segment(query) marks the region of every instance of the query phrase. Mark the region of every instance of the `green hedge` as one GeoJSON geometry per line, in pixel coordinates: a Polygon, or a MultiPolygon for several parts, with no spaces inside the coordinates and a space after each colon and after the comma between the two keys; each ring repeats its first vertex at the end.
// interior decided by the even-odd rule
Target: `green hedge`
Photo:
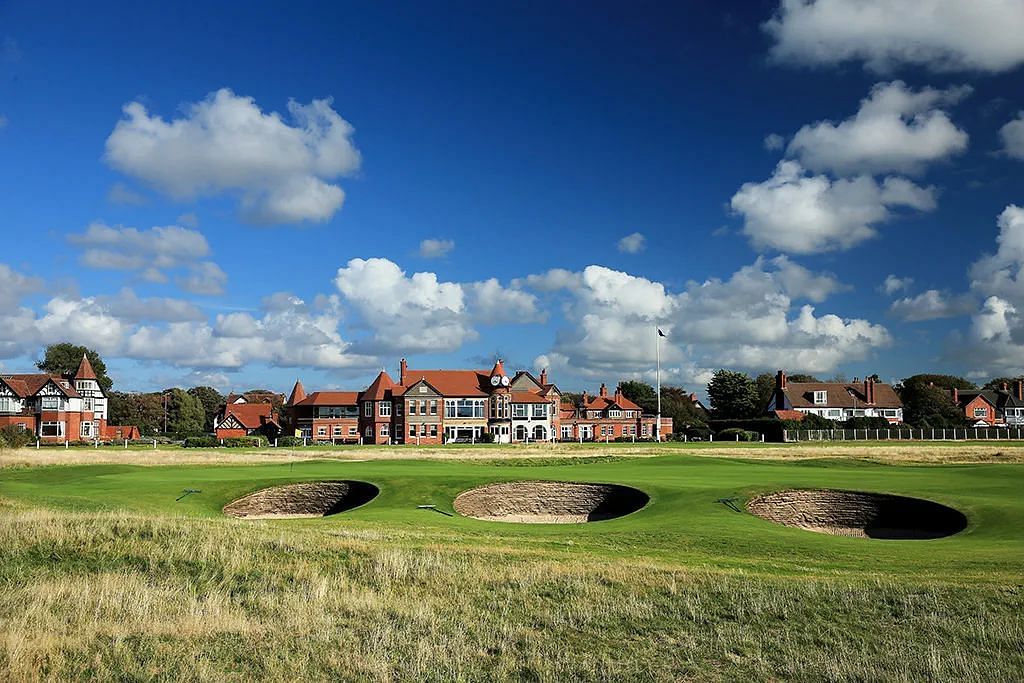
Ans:
{"type": "Polygon", "coordinates": [[[19,448],[24,447],[34,442],[34,435],[27,430],[15,425],[10,425],[0,429],[0,448],[19,448]]]}
{"type": "Polygon", "coordinates": [[[303,446],[303,441],[302,437],[292,436],[283,436],[277,438],[277,446],[282,447],[292,447],[303,446]]]}
{"type": "Polygon", "coordinates": [[[220,441],[216,437],[208,436],[195,436],[184,439],[183,444],[184,448],[208,448],[220,446],[220,441]]]}
{"type": "Polygon", "coordinates": [[[716,440],[727,441],[743,441],[747,442],[760,441],[761,436],[760,432],[734,427],[722,430],[716,434],[716,440]]]}

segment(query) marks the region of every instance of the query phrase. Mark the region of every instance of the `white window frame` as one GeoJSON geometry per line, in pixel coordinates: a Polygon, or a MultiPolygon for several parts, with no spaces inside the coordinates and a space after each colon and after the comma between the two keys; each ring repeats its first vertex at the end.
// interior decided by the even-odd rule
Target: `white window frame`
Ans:
{"type": "Polygon", "coordinates": [[[89,437],[93,436],[92,431],[92,426],[93,426],[91,421],[82,421],[80,424],[80,437],[89,437]]]}
{"type": "Polygon", "coordinates": [[[40,410],[57,411],[61,410],[61,400],[59,396],[42,396],[40,399],[40,410]]]}
{"type": "Polygon", "coordinates": [[[827,395],[827,391],[822,390],[818,390],[813,392],[814,405],[827,405],[828,401],[827,395]]]}
{"type": "Polygon", "coordinates": [[[364,405],[364,417],[373,417],[373,401],[367,401],[364,405]]]}
{"type": "Polygon", "coordinates": [[[379,401],[379,417],[391,417],[392,411],[392,403],[389,401],[379,401]]]}
{"type": "Polygon", "coordinates": [[[0,397],[0,413],[13,413],[17,412],[16,408],[17,404],[16,399],[9,397],[0,397]]]}
{"type": "Polygon", "coordinates": [[[382,424],[380,427],[380,437],[388,437],[390,434],[390,426],[387,424],[382,424]]]}
{"type": "Polygon", "coordinates": [[[524,419],[528,417],[528,412],[526,404],[513,404],[513,410],[512,417],[519,419],[524,419]]]}
{"type": "Polygon", "coordinates": [[[981,418],[988,417],[988,411],[987,407],[977,407],[973,409],[975,419],[976,418],[981,418]]]}
{"type": "Polygon", "coordinates": [[[50,421],[48,422],[42,422],[40,426],[40,436],[49,437],[63,437],[65,434],[65,423],[62,421],[50,421]],[[56,426],[56,434],[48,434],[44,433],[45,428],[49,426],[56,426]]]}
{"type": "Polygon", "coordinates": [[[538,403],[533,405],[531,412],[532,418],[537,419],[545,419],[547,416],[547,404],[543,403],[538,403]]]}
{"type": "Polygon", "coordinates": [[[325,426],[318,426],[317,431],[318,436],[327,436],[327,427],[325,426]]]}

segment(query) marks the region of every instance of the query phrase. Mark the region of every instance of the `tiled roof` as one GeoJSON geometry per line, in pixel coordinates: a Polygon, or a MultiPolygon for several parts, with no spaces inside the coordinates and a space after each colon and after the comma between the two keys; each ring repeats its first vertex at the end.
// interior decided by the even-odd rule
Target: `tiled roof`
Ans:
{"type": "Polygon", "coordinates": [[[231,415],[235,416],[242,425],[248,429],[255,429],[269,422],[276,422],[276,418],[273,413],[273,406],[268,403],[247,403],[245,404],[227,404],[225,410],[224,419],[231,415]]]}
{"type": "Polygon", "coordinates": [[[798,421],[804,419],[805,413],[795,410],[775,410],[774,413],[777,418],[781,420],[794,420],[798,421]]]}
{"type": "Polygon", "coordinates": [[[357,405],[359,398],[359,392],[349,391],[317,391],[309,395],[294,405],[301,406],[348,406],[357,405]]]}
{"type": "Polygon", "coordinates": [[[86,354],[83,354],[82,360],[74,377],[76,379],[87,379],[96,380],[97,377],[91,364],[86,354]]]}
{"type": "Polygon", "coordinates": [[[365,391],[360,394],[359,400],[372,400],[376,401],[383,400],[390,397],[392,389],[397,386],[387,372],[382,370],[365,391]]]}
{"type": "Polygon", "coordinates": [[[550,400],[534,392],[511,392],[511,399],[513,403],[549,403],[550,400]]]}
{"type": "Polygon", "coordinates": [[[294,405],[302,401],[306,398],[306,393],[300,380],[297,380],[286,403],[289,405],[294,405]]]}
{"type": "Polygon", "coordinates": [[[473,397],[488,396],[491,388],[489,380],[490,375],[488,371],[482,370],[418,370],[408,369],[407,374],[407,381],[410,386],[421,379],[425,379],[433,387],[444,396],[473,397]]]}
{"type": "Polygon", "coordinates": [[[817,407],[848,408],[863,407],[867,405],[883,408],[902,408],[903,404],[890,384],[874,383],[874,403],[868,404],[864,392],[863,384],[827,382],[799,383],[790,382],[784,390],[787,397],[794,408],[800,407],[813,408],[817,407]],[[817,391],[825,391],[827,395],[825,404],[815,404],[813,393],[817,391]]]}
{"type": "Polygon", "coordinates": [[[22,398],[35,395],[51,381],[69,398],[76,398],[80,396],[71,384],[63,377],[44,374],[14,374],[1,376],[6,383],[22,398]],[[19,387],[23,388],[24,393],[19,393],[19,387]],[[68,386],[61,384],[66,382],[68,386]]]}
{"type": "Polygon", "coordinates": [[[624,410],[642,410],[639,406],[630,400],[622,396],[617,399],[614,397],[607,397],[597,396],[590,399],[584,408],[587,410],[596,410],[603,411],[609,408],[617,406],[624,410]]]}

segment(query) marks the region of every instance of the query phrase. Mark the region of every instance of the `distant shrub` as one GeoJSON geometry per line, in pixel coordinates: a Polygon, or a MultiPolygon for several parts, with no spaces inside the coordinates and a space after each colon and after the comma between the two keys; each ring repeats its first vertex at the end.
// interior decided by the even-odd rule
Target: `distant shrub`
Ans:
{"type": "Polygon", "coordinates": [[[202,436],[184,438],[183,446],[186,448],[208,448],[220,446],[219,440],[215,437],[203,436],[202,436]]]}
{"type": "Polygon", "coordinates": [[[295,436],[283,436],[277,438],[277,445],[280,447],[295,447],[303,445],[303,438],[295,436]]]}
{"type": "Polygon", "coordinates": [[[266,438],[261,436],[247,436],[243,437],[238,437],[226,438],[222,441],[224,446],[230,448],[236,448],[257,447],[266,446],[267,442],[266,438]]]}
{"type": "Polygon", "coordinates": [[[27,430],[15,425],[9,425],[0,429],[0,448],[20,448],[28,445],[34,441],[34,437],[32,433],[27,430]]]}
{"type": "Polygon", "coordinates": [[[760,441],[760,433],[739,428],[729,428],[718,432],[715,436],[716,440],[727,441],[760,441]]]}

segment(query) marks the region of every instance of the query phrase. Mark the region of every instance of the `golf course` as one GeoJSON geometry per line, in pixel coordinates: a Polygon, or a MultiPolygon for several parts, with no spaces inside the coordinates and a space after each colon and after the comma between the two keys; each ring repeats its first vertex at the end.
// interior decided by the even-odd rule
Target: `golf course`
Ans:
{"type": "Polygon", "coordinates": [[[12,679],[323,680],[625,680],[1015,680],[1024,675],[1024,450],[1013,443],[880,445],[866,443],[837,446],[705,446],[557,447],[517,458],[513,448],[347,449],[319,453],[256,451],[75,452],[48,454],[37,467],[26,450],[0,467],[0,618],[6,627],[0,665],[12,679]],[[838,493],[884,494],[839,501],[831,534],[801,506],[807,491],[832,503],[838,493]],[[887,509],[884,533],[847,518],[877,503],[887,509]],[[925,525],[938,518],[947,510],[951,523],[918,536],[887,527],[925,525]],[[320,508],[284,508],[286,518],[274,519],[270,507],[311,501],[320,508]],[[798,517],[764,518],[764,507],[798,517]],[[914,513],[906,501],[935,506],[914,513]],[[558,493],[557,511],[544,507],[558,493]]]}

